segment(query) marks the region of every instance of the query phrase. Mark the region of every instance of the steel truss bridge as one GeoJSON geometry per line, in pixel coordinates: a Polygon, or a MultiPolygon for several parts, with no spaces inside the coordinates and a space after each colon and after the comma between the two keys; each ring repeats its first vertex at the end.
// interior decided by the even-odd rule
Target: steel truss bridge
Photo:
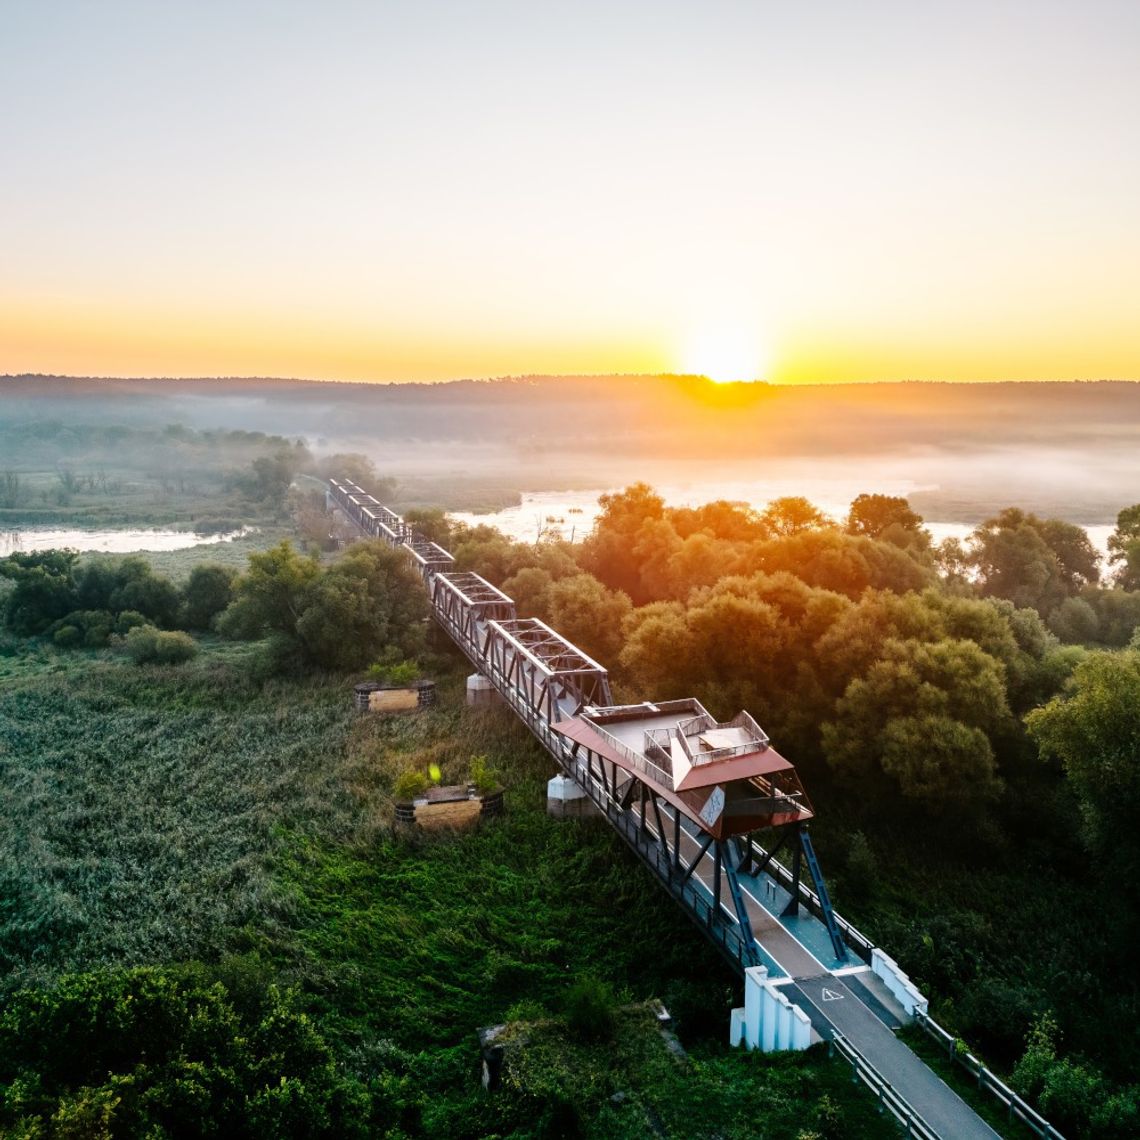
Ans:
{"type": "MultiPolygon", "coordinates": [[[[580,727],[579,713],[616,714],[630,706],[615,707],[607,670],[542,621],[518,616],[514,600],[476,573],[456,570],[453,556],[349,480],[330,480],[328,500],[361,534],[404,549],[423,577],[435,620],[552,757],[563,775],[574,781],[642,863],[741,976],[751,966],[764,965],[780,991],[810,1017],[814,1037],[829,1040],[910,1134],[932,1140],[995,1140],[997,1135],[893,1034],[908,1017],[870,967],[875,946],[832,909],[804,823],[788,825],[770,850],[749,835],[714,836],[688,804],[653,775],[652,765],[624,764],[580,727]],[[773,858],[784,844],[791,847],[791,868],[773,858]],[[801,878],[806,863],[812,885],[801,878]]],[[[661,707],[645,701],[643,708],[655,712],[661,707]]]]}

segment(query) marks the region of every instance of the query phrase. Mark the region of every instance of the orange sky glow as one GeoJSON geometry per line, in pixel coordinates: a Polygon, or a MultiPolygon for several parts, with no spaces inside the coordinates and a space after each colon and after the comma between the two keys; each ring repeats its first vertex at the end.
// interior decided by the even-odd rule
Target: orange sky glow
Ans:
{"type": "Polygon", "coordinates": [[[1140,6],[1116,2],[1014,6],[823,3],[810,12],[757,3],[584,5],[539,11],[519,3],[279,6],[163,6],[114,1],[14,7],[0,51],[0,141],[8,173],[0,190],[0,373],[148,376],[256,375],[381,382],[529,374],[686,373],[789,384],[886,380],[1140,379],[1140,152],[1133,144],[1140,83],[1128,46],[1140,41],[1140,6]]]}

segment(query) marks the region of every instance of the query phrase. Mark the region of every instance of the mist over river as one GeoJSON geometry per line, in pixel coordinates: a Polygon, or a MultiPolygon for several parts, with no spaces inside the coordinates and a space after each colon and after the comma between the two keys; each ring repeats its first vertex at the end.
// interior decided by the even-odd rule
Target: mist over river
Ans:
{"type": "MultiPolygon", "coordinates": [[[[598,490],[523,492],[521,504],[490,513],[450,512],[452,517],[469,525],[490,524],[517,541],[534,542],[541,536],[579,541],[590,532],[600,512],[598,497],[607,492],[598,490]]],[[[691,507],[718,500],[741,502],[761,511],[774,498],[790,495],[803,495],[832,517],[842,520],[858,491],[851,491],[851,480],[817,479],[723,480],[654,485],[668,506],[691,507]]],[[[925,525],[937,543],[950,536],[965,540],[977,524],[987,516],[981,508],[973,522],[925,519],[925,525]]],[[[908,496],[930,489],[903,479],[873,482],[872,493],[908,496]]],[[[1108,539],[1115,527],[1111,523],[1084,526],[1094,547],[1105,559],[1108,539]]],[[[866,490],[870,480],[861,484],[866,490]]]]}

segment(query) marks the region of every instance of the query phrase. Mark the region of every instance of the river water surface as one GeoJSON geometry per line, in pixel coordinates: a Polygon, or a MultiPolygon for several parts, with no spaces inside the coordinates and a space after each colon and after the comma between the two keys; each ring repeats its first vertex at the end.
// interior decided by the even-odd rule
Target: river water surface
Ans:
{"type": "Polygon", "coordinates": [[[86,552],[123,553],[172,551],[200,545],[214,544],[231,541],[250,532],[248,528],[225,533],[203,535],[190,531],[154,529],[55,529],[27,528],[15,530],[0,530],[0,558],[15,552],[29,552],[66,548],[86,552]]]}

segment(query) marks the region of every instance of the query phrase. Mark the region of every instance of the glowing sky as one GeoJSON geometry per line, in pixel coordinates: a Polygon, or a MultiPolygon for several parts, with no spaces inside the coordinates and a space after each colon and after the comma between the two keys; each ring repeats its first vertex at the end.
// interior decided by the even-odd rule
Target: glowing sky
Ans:
{"type": "Polygon", "coordinates": [[[1132,0],[709,2],[465,2],[0,0],[0,370],[99,375],[274,375],[387,380],[536,373],[693,371],[777,380],[1140,378],[1140,4],[1132,0]]]}

